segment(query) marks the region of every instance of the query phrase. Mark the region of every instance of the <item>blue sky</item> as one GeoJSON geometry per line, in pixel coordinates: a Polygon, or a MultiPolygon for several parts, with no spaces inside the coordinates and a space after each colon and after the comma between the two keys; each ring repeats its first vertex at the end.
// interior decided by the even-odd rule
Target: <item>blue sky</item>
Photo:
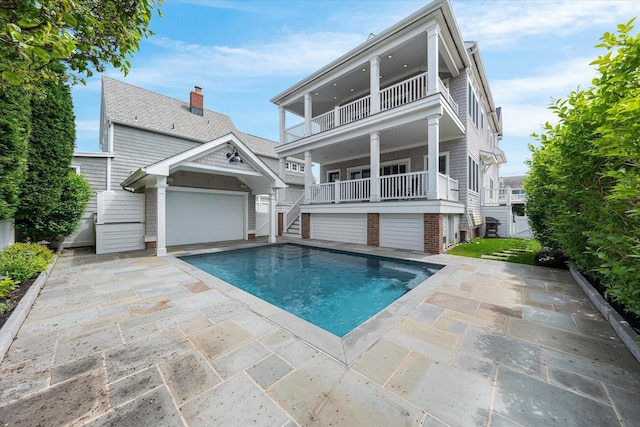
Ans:
{"type": "MultiPolygon", "coordinates": [[[[164,0],[161,17],[154,15],[150,27],[156,35],[141,42],[140,50],[131,60],[132,66],[128,76],[112,69],[105,72],[108,76],[185,101],[195,85],[203,88],[205,108],[229,115],[240,131],[278,141],[278,110],[268,99],[365,41],[370,33],[378,33],[426,5],[430,1],[340,1],[164,0]]],[[[554,116],[546,109],[553,99],[564,97],[574,89],[588,87],[595,73],[589,63],[604,51],[594,48],[605,31],[615,32],[617,24],[626,22],[640,14],[640,1],[532,1],[498,0],[487,1],[453,0],[452,5],[464,40],[478,41],[496,106],[503,107],[504,137],[500,144],[509,162],[501,167],[501,176],[526,174],[527,167],[524,162],[529,156],[528,144],[535,142],[529,135],[547,121],[554,122],[554,116]]],[[[100,103],[100,76],[96,75],[72,89],[77,127],[77,152],[97,152],[100,103]]]]}

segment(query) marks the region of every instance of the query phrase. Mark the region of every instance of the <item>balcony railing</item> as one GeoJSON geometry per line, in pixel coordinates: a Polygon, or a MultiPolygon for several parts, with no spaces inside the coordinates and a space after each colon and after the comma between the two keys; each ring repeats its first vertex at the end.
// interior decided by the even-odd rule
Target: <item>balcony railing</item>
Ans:
{"type": "MultiPolygon", "coordinates": [[[[371,97],[368,95],[311,119],[311,136],[337,127],[363,119],[371,115],[371,97]]],[[[427,80],[428,74],[426,72],[380,90],[379,95],[379,101],[380,111],[385,111],[402,106],[423,98],[427,97],[427,80]]],[[[305,135],[305,125],[302,123],[285,130],[285,143],[293,142],[310,135],[305,135]]],[[[452,97],[449,90],[438,77],[437,89],[444,97],[458,115],[459,107],[452,97]]]]}
{"type": "Polygon", "coordinates": [[[404,199],[423,198],[427,197],[428,177],[426,172],[416,172],[404,174],[390,175],[380,177],[380,200],[404,199]]]}
{"type": "Polygon", "coordinates": [[[522,204],[526,202],[527,196],[521,188],[501,187],[502,188],[486,189],[488,188],[483,189],[483,197],[482,203],[485,205],[501,205],[522,204]]]}
{"type": "MultiPolygon", "coordinates": [[[[310,189],[310,202],[315,204],[371,201],[371,178],[331,182],[313,185],[310,189]]],[[[382,176],[379,181],[380,200],[405,200],[424,199],[428,197],[428,172],[414,172],[410,173],[382,176]]],[[[439,174],[438,179],[438,194],[440,199],[454,201],[458,201],[458,182],[445,175],[439,174]]]]}

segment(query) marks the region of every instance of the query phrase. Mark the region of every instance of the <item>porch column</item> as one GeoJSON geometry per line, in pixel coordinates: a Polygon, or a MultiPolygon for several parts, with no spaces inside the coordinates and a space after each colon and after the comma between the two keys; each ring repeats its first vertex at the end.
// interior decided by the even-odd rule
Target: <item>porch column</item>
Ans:
{"type": "Polygon", "coordinates": [[[304,128],[304,136],[311,136],[312,105],[312,93],[305,93],[304,98],[304,113],[305,117],[304,128]]]}
{"type": "Polygon", "coordinates": [[[429,199],[439,199],[438,194],[438,177],[439,143],[439,122],[441,115],[437,114],[427,118],[428,128],[428,182],[427,195],[429,199]]]}
{"type": "Polygon", "coordinates": [[[305,186],[304,191],[305,191],[304,196],[304,203],[309,204],[311,200],[311,187],[313,184],[312,158],[311,151],[304,151],[305,167],[305,171],[304,182],[305,186]]]}
{"type": "Polygon", "coordinates": [[[438,60],[439,52],[438,48],[439,40],[439,28],[437,24],[427,30],[427,73],[428,71],[427,80],[427,94],[431,94],[437,92],[437,84],[439,71],[438,66],[438,60]]]}
{"type": "Polygon", "coordinates": [[[269,232],[268,243],[276,243],[276,234],[278,221],[276,209],[276,193],[277,189],[273,187],[269,195],[269,232]]]}
{"type": "Polygon", "coordinates": [[[284,107],[280,106],[279,107],[279,139],[281,144],[287,143],[286,142],[286,137],[285,133],[286,127],[286,113],[284,107]]]}
{"type": "Polygon", "coordinates": [[[379,102],[380,80],[380,60],[377,55],[369,60],[370,66],[370,114],[374,114],[380,111],[379,102]]]}
{"type": "MultiPolygon", "coordinates": [[[[285,177],[286,173],[286,158],[279,158],[279,177],[284,181],[286,181],[285,177]]],[[[278,193],[278,200],[282,203],[286,202],[286,188],[283,188],[278,190],[277,195],[278,193]]]]}
{"type": "Polygon", "coordinates": [[[380,172],[380,132],[374,132],[370,134],[370,202],[380,202],[380,188],[379,184],[380,172]]]}
{"type": "Polygon", "coordinates": [[[157,176],[155,186],[157,191],[156,204],[156,228],[157,226],[156,235],[156,256],[167,256],[166,241],[166,200],[167,176],[157,176]]]}

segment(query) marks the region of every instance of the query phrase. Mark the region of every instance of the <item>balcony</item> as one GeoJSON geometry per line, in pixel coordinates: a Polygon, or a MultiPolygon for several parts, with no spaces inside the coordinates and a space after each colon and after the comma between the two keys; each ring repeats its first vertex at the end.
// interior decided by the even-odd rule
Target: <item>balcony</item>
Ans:
{"type": "MultiPolygon", "coordinates": [[[[371,108],[371,95],[367,95],[320,115],[311,119],[310,128],[311,136],[369,117],[372,113],[371,108]]],[[[380,112],[394,109],[427,97],[427,80],[428,74],[426,72],[380,90],[378,94],[378,103],[380,112]]],[[[301,123],[285,130],[285,144],[296,141],[310,135],[305,135],[305,123],[301,123]]],[[[459,107],[442,81],[438,78],[437,91],[444,97],[455,113],[459,115],[459,107]]]]}
{"type": "MultiPolygon", "coordinates": [[[[350,202],[366,202],[371,201],[371,178],[358,179],[318,184],[311,186],[309,204],[320,204],[350,202]]],[[[428,199],[428,172],[414,172],[410,173],[384,176],[379,178],[379,184],[380,200],[405,200],[428,199]]],[[[458,181],[442,174],[438,174],[438,199],[458,202],[458,181]]]]}
{"type": "Polygon", "coordinates": [[[513,204],[525,204],[527,200],[527,197],[522,188],[502,187],[503,188],[483,189],[483,198],[482,203],[484,206],[499,205],[505,205],[509,206],[513,204]]]}

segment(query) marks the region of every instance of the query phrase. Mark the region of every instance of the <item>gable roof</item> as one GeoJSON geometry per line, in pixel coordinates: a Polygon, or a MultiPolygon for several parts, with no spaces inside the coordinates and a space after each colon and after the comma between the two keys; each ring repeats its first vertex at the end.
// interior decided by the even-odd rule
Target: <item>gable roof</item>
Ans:
{"type": "Polygon", "coordinates": [[[275,151],[276,142],[238,131],[229,116],[207,109],[203,109],[203,117],[190,112],[190,105],[188,101],[182,101],[105,76],[102,76],[102,83],[103,111],[105,120],[147,130],[153,132],[163,133],[195,141],[204,143],[228,134],[233,133],[250,149],[256,154],[276,158],[278,157],[275,151]]]}

